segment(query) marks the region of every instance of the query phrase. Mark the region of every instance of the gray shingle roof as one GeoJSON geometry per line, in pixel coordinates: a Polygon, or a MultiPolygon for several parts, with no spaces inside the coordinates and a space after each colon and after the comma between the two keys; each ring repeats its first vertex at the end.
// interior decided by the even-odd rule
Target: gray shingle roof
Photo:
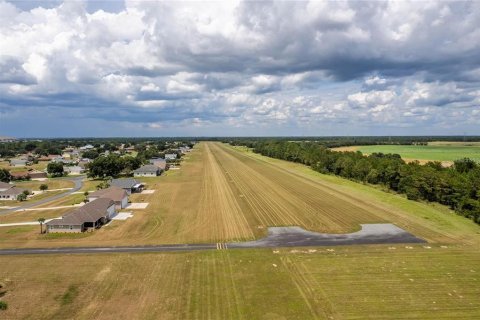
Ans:
{"type": "Polygon", "coordinates": [[[70,212],[65,215],[60,219],[55,219],[48,222],[47,225],[81,225],[87,222],[95,222],[107,215],[107,210],[110,206],[114,205],[114,201],[110,199],[103,198],[99,198],[91,202],[89,202],[83,206],[70,212]]]}
{"type": "Polygon", "coordinates": [[[112,186],[110,187],[105,189],[101,189],[90,194],[89,197],[101,198],[105,198],[110,199],[116,202],[120,202],[127,196],[127,192],[123,189],[116,186],[112,186]]]}
{"type": "Polygon", "coordinates": [[[142,183],[132,178],[121,178],[119,179],[113,179],[110,184],[113,186],[119,187],[125,189],[132,188],[136,185],[142,183]]]}
{"type": "Polygon", "coordinates": [[[135,170],[134,169],[134,173],[155,173],[159,171],[159,167],[155,165],[144,165],[139,168],[135,170]]]}

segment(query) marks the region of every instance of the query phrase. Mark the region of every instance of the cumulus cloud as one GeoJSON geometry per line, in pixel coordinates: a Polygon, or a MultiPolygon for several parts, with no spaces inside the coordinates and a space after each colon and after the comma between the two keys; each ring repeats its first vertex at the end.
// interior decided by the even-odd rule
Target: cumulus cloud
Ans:
{"type": "MultiPolygon", "coordinates": [[[[231,1],[202,3],[198,2],[126,1],[121,5],[98,1],[93,5],[86,1],[38,1],[30,6],[0,0],[0,115],[0,124],[18,135],[23,112],[57,115],[59,122],[69,116],[87,127],[95,119],[137,132],[170,134],[173,127],[188,134],[188,126],[194,126],[199,134],[222,134],[233,128],[253,134],[352,134],[375,134],[382,129],[399,134],[410,134],[411,128],[425,128],[420,133],[460,133],[467,129],[478,135],[480,95],[480,2],[417,1],[367,2],[348,1],[260,2],[231,1]]],[[[113,132],[94,128],[101,136],[113,132]]],[[[30,127],[32,136],[43,131],[30,127]]],[[[57,134],[55,126],[51,126],[51,135],[57,134]]]]}

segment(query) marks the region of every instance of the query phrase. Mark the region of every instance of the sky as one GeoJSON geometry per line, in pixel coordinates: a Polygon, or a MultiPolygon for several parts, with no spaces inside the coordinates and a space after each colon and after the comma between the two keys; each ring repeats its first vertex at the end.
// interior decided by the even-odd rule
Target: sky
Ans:
{"type": "Polygon", "coordinates": [[[0,0],[0,136],[31,137],[188,136],[252,136],[413,135],[480,135],[480,1],[465,2],[429,1],[258,1],[177,2],[169,1],[12,1],[0,0]]]}

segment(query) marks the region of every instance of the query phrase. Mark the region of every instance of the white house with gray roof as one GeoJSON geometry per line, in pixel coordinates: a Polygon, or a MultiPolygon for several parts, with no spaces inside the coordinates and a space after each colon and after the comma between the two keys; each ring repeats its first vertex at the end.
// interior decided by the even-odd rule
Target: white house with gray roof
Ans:
{"type": "Polygon", "coordinates": [[[151,165],[144,165],[137,169],[133,171],[135,177],[154,177],[160,175],[162,171],[158,166],[150,164],[151,165]]]}

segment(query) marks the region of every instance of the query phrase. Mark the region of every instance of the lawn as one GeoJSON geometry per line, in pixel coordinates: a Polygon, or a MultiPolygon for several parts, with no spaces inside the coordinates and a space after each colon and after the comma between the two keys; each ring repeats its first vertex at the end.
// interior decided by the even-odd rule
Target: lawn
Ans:
{"type": "Polygon", "coordinates": [[[304,249],[300,248],[276,250],[237,250],[158,254],[65,255],[0,257],[0,279],[8,293],[3,298],[9,305],[9,309],[0,314],[4,319],[119,319],[309,319],[451,319],[455,318],[474,319],[480,315],[480,253],[463,247],[415,246],[396,245],[392,246],[368,246],[304,249]]]}
{"type": "Polygon", "coordinates": [[[480,161],[480,145],[465,143],[432,143],[426,146],[404,145],[383,145],[361,146],[334,148],[339,151],[360,151],[365,154],[371,154],[377,152],[398,154],[406,160],[442,161],[449,162],[466,157],[476,161],[480,161]]]}

